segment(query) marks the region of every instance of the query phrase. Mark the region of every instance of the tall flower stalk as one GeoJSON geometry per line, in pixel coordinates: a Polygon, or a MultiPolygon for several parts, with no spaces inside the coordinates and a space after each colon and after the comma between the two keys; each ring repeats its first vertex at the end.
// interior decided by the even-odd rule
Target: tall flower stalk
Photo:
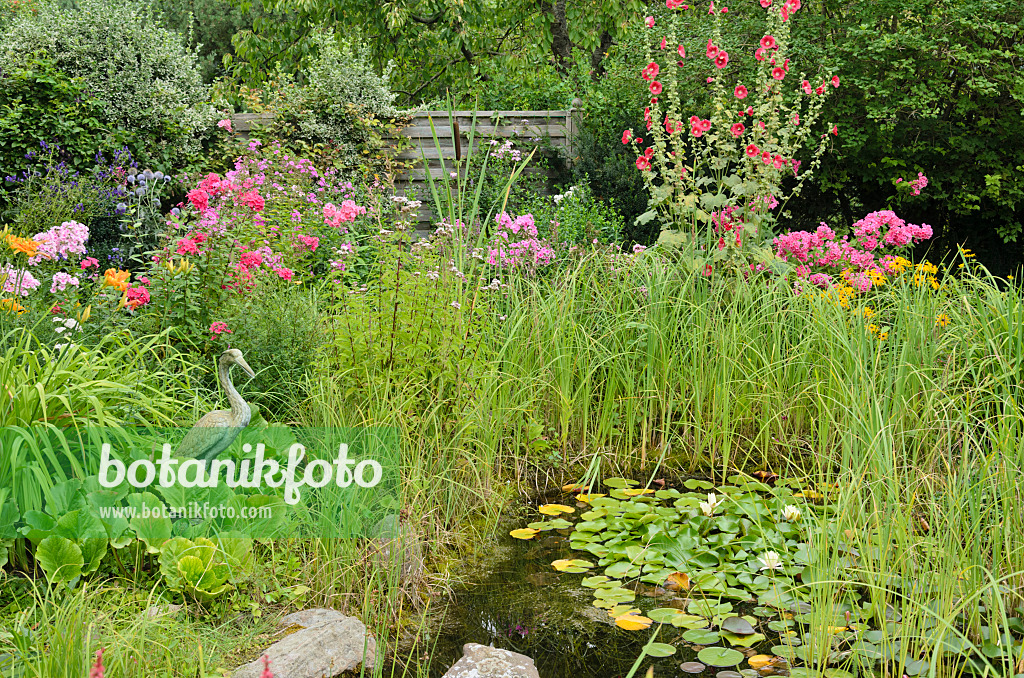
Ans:
{"type": "MultiPolygon", "coordinates": [[[[788,0],[781,4],[761,0],[767,16],[765,33],[752,55],[728,50],[721,31],[727,9],[709,5],[708,12],[713,15],[712,34],[698,54],[687,54],[683,41],[683,12],[696,11],[670,0],[666,3],[673,11],[663,26],[648,17],[647,24],[659,49],[648,48],[648,64],[640,74],[647,82],[652,97],[645,111],[646,131],[625,130],[622,143],[632,144],[638,153],[636,164],[650,192],[649,210],[641,219],[661,218],[664,230],[690,232],[694,238],[703,233],[717,241],[717,260],[743,248],[746,242],[761,244],[770,239],[776,217],[772,209],[786,204],[818,166],[829,139],[818,124],[826,96],[839,84],[837,75],[796,73],[787,55],[790,38],[789,20],[800,7],[800,0],[788,0]],[[683,90],[694,86],[682,76],[685,59],[708,59],[706,82],[711,89],[711,117],[701,118],[681,106],[683,90]],[[737,59],[752,58],[756,61],[752,79],[735,68],[737,59]]],[[[834,135],[839,133],[834,125],[826,126],[834,135]]]]}

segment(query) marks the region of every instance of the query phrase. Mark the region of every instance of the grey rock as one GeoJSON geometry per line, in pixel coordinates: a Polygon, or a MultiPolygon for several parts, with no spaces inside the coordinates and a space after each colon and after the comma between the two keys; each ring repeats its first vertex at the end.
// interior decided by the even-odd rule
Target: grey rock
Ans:
{"type": "Polygon", "coordinates": [[[314,628],[328,623],[345,621],[348,617],[335,610],[324,608],[313,608],[288,614],[280,619],[279,624],[280,627],[300,626],[306,628],[314,628]]]}
{"type": "Polygon", "coordinates": [[[472,643],[468,643],[463,646],[463,656],[444,674],[443,678],[540,678],[532,659],[524,655],[498,648],[472,643]]]}
{"type": "MultiPolygon", "coordinates": [[[[276,678],[333,678],[355,670],[365,663],[368,670],[375,665],[376,642],[361,621],[328,609],[316,608],[287,615],[280,622],[286,630],[296,629],[266,649],[265,654],[269,656],[271,670],[276,678]]],[[[261,658],[237,668],[231,678],[259,678],[263,670],[261,658]]]]}

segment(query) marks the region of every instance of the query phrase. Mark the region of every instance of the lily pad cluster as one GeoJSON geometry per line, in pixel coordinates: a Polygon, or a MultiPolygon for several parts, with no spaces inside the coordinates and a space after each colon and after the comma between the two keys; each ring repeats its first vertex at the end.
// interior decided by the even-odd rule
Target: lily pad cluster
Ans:
{"type": "MultiPolygon", "coordinates": [[[[594,591],[593,606],[607,610],[611,621],[625,630],[656,629],[642,652],[653,657],[670,657],[680,643],[696,649],[697,660],[682,664],[683,671],[701,672],[708,667],[738,667],[747,659],[743,673],[789,671],[789,676],[839,678],[873,674],[895,667],[905,676],[927,675],[939,664],[964,673],[983,674],[994,666],[1006,667],[1009,675],[1024,678],[1024,624],[1019,617],[1007,617],[999,628],[984,626],[974,635],[934,620],[916,618],[912,627],[904,630],[900,611],[889,603],[874,601],[868,585],[859,579],[858,552],[846,544],[852,537],[830,520],[829,497],[836,487],[801,488],[802,483],[774,478],[774,485],[735,475],[723,487],[699,480],[687,480],[681,489],[642,489],[636,481],[616,477],[604,481],[605,494],[591,488],[567,487],[562,490],[576,493],[575,502],[543,505],[540,512],[546,517],[512,533],[518,539],[531,539],[547,531],[558,531],[581,556],[556,560],[552,565],[559,572],[584,574],[581,585],[594,591]],[[817,582],[843,580],[840,599],[825,603],[813,598],[817,582]],[[638,591],[670,604],[645,611],[637,606],[638,591]],[[811,525],[815,539],[843,555],[838,560],[812,548],[811,525]],[[658,632],[668,629],[670,642],[655,642],[658,632]],[[750,654],[755,646],[771,649],[771,654],[750,654]]],[[[891,586],[916,600],[926,593],[919,582],[891,582],[891,586]]],[[[959,617],[984,611],[980,609],[965,610],[959,617]]]]}

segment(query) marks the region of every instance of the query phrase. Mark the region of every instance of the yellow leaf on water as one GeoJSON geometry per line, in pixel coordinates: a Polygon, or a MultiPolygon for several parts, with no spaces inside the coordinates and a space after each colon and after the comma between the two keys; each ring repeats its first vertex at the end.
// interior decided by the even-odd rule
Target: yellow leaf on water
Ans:
{"type": "Polygon", "coordinates": [[[586,486],[579,484],[570,484],[562,486],[562,492],[580,492],[586,490],[587,488],[586,486]]]}
{"type": "Polygon", "coordinates": [[[666,589],[671,591],[676,590],[690,590],[690,579],[688,574],[676,571],[668,576],[663,586],[666,589]]]}
{"type": "Polygon", "coordinates": [[[635,614],[627,614],[616,618],[615,622],[617,626],[626,630],[643,630],[649,628],[653,622],[650,618],[635,614]]]}
{"type": "Polygon", "coordinates": [[[606,494],[594,493],[589,494],[580,494],[575,498],[579,501],[586,503],[590,503],[594,499],[603,497],[607,496],[606,494]]]}
{"type": "Polygon", "coordinates": [[[654,668],[653,666],[649,666],[649,667],[645,674],[645,678],[654,678],[654,668]]]}
{"type": "Polygon", "coordinates": [[[637,496],[647,494],[651,494],[655,492],[655,490],[651,489],[631,488],[629,489],[622,489],[623,494],[630,496],[637,496]]]}
{"type": "Polygon", "coordinates": [[[612,618],[617,618],[626,615],[640,615],[641,610],[628,604],[618,604],[608,610],[609,614],[612,618]]]}
{"type": "Polygon", "coordinates": [[[814,500],[819,500],[825,498],[822,494],[812,490],[804,490],[794,494],[794,497],[804,498],[814,500]]]}
{"type": "Polygon", "coordinates": [[[844,626],[840,627],[829,626],[827,630],[829,634],[834,635],[848,630],[848,628],[844,626]]]}
{"type": "Polygon", "coordinates": [[[545,515],[558,515],[562,513],[575,513],[575,508],[560,504],[546,504],[539,507],[539,512],[545,515]]]}
{"type": "Polygon", "coordinates": [[[760,669],[772,663],[774,657],[771,655],[760,654],[750,657],[748,660],[750,667],[755,670],[760,669]]]}
{"type": "Polygon", "coordinates": [[[520,528],[510,532],[510,535],[516,539],[527,540],[531,539],[539,533],[539,530],[528,528],[520,528]]]}

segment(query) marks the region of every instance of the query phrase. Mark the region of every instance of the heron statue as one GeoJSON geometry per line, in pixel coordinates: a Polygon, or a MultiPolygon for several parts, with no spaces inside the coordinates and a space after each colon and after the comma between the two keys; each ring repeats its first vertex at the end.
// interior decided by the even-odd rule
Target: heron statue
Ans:
{"type": "Polygon", "coordinates": [[[231,367],[236,364],[251,377],[255,377],[255,373],[243,358],[243,354],[237,349],[228,349],[221,356],[218,362],[218,379],[221,387],[227,395],[231,410],[215,410],[203,416],[187,434],[176,450],[176,456],[180,458],[193,458],[207,461],[215,458],[224,450],[230,446],[241,430],[249,424],[251,417],[251,409],[234,387],[230,374],[231,367]]]}

